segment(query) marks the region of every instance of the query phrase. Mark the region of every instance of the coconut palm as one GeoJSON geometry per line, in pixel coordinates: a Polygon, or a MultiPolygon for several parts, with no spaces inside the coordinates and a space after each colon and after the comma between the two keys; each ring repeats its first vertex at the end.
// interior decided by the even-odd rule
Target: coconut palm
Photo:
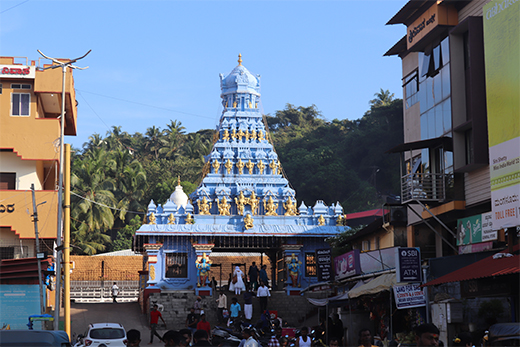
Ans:
{"type": "Polygon", "coordinates": [[[154,126],[150,127],[152,128],[148,128],[145,134],[145,149],[154,154],[154,158],[158,160],[158,154],[159,150],[162,146],[162,142],[161,139],[163,135],[163,131],[162,131],[158,128],[154,126]]]}
{"type": "Polygon", "coordinates": [[[387,89],[388,90],[382,90],[384,89],[380,88],[380,92],[373,94],[376,98],[369,101],[369,104],[373,107],[387,106],[391,104],[391,103],[394,99],[394,93],[389,93],[391,92],[387,89]]]}

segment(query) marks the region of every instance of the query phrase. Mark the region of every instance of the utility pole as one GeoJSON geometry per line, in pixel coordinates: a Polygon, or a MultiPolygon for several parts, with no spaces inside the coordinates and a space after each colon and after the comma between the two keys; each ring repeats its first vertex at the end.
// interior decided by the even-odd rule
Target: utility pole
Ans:
{"type": "Polygon", "coordinates": [[[56,288],[54,320],[55,321],[54,330],[59,330],[60,306],[61,280],[62,243],[61,241],[62,235],[63,194],[63,182],[64,160],[64,142],[65,114],[65,93],[66,89],[65,85],[67,68],[83,70],[89,67],[81,68],[72,64],[88,55],[92,51],[90,50],[82,56],[68,61],[61,61],[55,58],[48,57],[39,50],[38,51],[43,57],[52,61],[55,65],[44,68],[44,70],[49,69],[62,68],[62,95],[61,100],[62,102],[60,119],[61,123],[60,144],[60,164],[58,190],[58,211],[57,234],[57,245],[56,270],[56,288]]]}
{"type": "Polygon", "coordinates": [[[31,184],[32,197],[33,207],[33,220],[35,232],[36,250],[36,254],[38,270],[38,280],[40,296],[40,314],[44,314],[45,310],[43,290],[42,275],[41,263],[41,259],[43,259],[43,253],[40,253],[39,237],[38,226],[38,219],[37,206],[46,203],[45,201],[37,205],[35,197],[35,191],[34,184],[31,184]]]}
{"type": "Polygon", "coordinates": [[[64,179],[64,188],[65,192],[64,199],[64,246],[63,250],[64,254],[64,328],[69,337],[71,336],[70,304],[70,176],[70,144],[65,144],[64,179]]]}

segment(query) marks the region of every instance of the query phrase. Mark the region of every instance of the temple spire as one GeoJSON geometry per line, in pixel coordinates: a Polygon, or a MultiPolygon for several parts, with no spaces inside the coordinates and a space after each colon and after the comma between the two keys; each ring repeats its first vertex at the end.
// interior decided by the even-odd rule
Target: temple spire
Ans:
{"type": "Polygon", "coordinates": [[[242,65],[242,57],[240,53],[239,52],[239,56],[238,60],[239,66],[242,65]]]}

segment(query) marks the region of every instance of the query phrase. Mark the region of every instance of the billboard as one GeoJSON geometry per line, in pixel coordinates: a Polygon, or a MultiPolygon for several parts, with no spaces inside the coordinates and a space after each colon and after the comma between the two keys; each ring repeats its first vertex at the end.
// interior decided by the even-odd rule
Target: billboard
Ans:
{"type": "Polygon", "coordinates": [[[421,257],[419,248],[407,247],[395,247],[396,269],[396,279],[397,283],[406,282],[422,282],[422,274],[421,257]]]}
{"type": "MultiPolygon", "coordinates": [[[[0,325],[9,324],[11,329],[28,329],[27,325],[29,316],[32,315],[40,315],[40,302],[39,285],[10,285],[4,284],[0,286],[0,325]]],[[[41,323],[34,323],[34,328],[38,330],[41,329],[41,323]]]]}
{"type": "Polygon", "coordinates": [[[360,252],[358,249],[351,251],[340,256],[334,258],[335,272],[335,280],[339,280],[345,278],[360,274],[361,270],[360,269],[360,265],[359,256],[360,252]]]}
{"type": "Polygon", "coordinates": [[[520,123],[519,119],[520,111],[520,49],[520,0],[499,0],[490,2],[483,7],[485,62],[487,111],[488,127],[491,192],[493,219],[492,223],[495,230],[512,227],[520,225],[520,123]]]}
{"type": "Polygon", "coordinates": [[[410,308],[421,307],[426,305],[426,298],[424,294],[423,290],[420,286],[420,283],[412,283],[414,284],[400,285],[393,285],[394,295],[395,301],[397,309],[405,309],[410,308]]]}
{"type": "Polygon", "coordinates": [[[457,245],[460,246],[478,243],[495,240],[497,239],[497,231],[493,229],[492,213],[486,213],[484,214],[480,214],[466,218],[458,219],[457,224],[457,245]]]}

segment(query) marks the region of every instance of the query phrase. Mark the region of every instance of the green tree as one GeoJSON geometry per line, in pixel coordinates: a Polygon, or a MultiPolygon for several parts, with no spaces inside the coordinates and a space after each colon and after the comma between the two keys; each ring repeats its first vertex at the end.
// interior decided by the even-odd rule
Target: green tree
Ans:
{"type": "Polygon", "coordinates": [[[376,98],[369,101],[370,106],[373,107],[387,106],[391,104],[394,99],[394,93],[390,93],[390,91],[388,90],[384,90],[381,88],[379,92],[374,94],[376,98]]]}
{"type": "Polygon", "coordinates": [[[127,224],[117,232],[117,235],[115,239],[112,244],[112,251],[116,251],[130,249],[132,248],[132,243],[133,237],[141,225],[141,217],[136,215],[135,217],[130,220],[128,224],[127,224]]]}

